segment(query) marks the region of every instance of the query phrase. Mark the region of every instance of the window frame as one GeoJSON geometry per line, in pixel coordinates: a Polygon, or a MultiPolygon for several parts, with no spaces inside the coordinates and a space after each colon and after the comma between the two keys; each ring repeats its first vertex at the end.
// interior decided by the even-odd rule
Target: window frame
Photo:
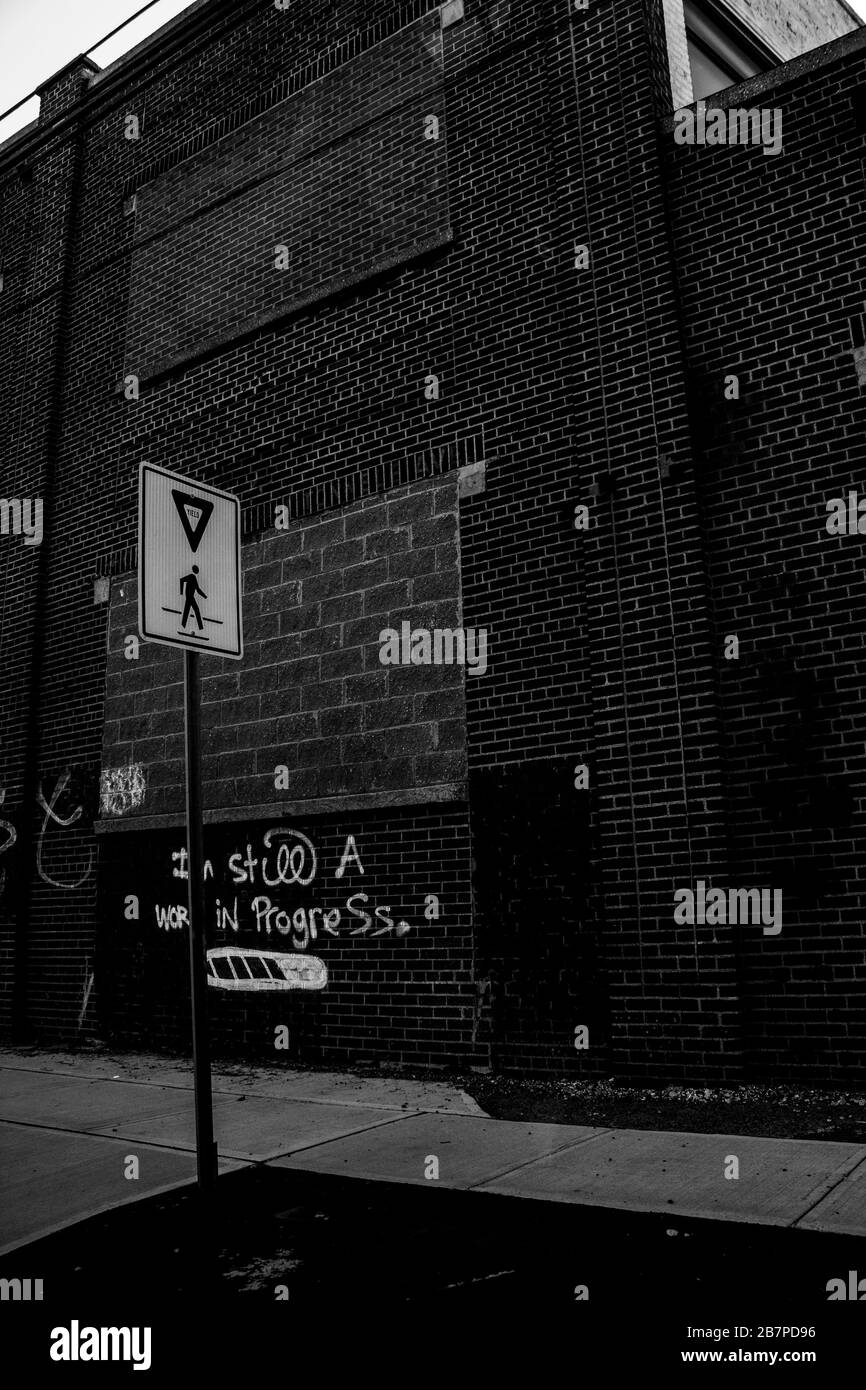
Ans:
{"type": "Polygon", "coordinates": [[[716,0],[683,0],[684,18],[688,46],[696,47],[719,68],[734,74],[733,86],[782,64],[783,59],[766,44],[738,25],[733,15],[716,0]],[[757,72],[751,73],[742,71],[744,65],[755,67],[757,72]]]}

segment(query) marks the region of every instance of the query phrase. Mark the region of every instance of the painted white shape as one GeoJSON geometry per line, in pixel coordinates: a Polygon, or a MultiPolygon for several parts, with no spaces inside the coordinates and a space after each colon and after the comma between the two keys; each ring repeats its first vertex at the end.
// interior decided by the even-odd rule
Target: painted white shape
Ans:
{"type": "Polygon", "coordinates": [[[230,946],[211,949],[207,953],[208,982],[211,987],[234,990],[269,991],[298,989],[305,990],[319,990],[327,987],[328,973],[325,963],[317,957],[276,951],[267,951],[230,946]],[[257,961],[257,965],[246,964],[248,960],[257,961]]]}
{"type": "Polygon", "coordinates": [[[120,816],[142,804],[146,793],[146,782],[143,765],[133,764],[126,767],[103,769],[100,780],[100,805],[103,816],[120,816]]]}

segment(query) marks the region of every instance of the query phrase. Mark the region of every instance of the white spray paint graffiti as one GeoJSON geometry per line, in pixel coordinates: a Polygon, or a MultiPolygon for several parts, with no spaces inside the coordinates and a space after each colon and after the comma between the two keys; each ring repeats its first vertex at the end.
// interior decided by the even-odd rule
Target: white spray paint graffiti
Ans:
{"type": "MultiPolygon", "coordinates": [[[[327,901],[327,890],[322,884],[324,901],[302,905],[281,903],[273,889],[309,887],[319,874],[319,858],[311,839],[289,827],[273,827],[261,834],[261,856],[254,853],[252,842],[226,855],[219,880],[228,875],[233,886],[255,890],[261,885],[271,890],[272,897],[260,892],[243,903],[235,892],[228,903],[217,897],[215,905],[216,930],[223,935],[253,928],[258,937],[287,936],[286,951],[228,946],[208,951],[209,982],[213,987],[233,990],[324,989],[328,981],[327,967],[315,956],[301,955],[321,936],[335,938],[394,935],[403,939],[412,929],[410,922],[391,916],[391,908],[371,902],[368,894],[341,886],[343,901],[339,906],[327,901]]],[[[185,904],[154,904],[156,923],[161,931],[188,931],[189,921],[185,904]]],[[[333,871],[338,883],[349,873],[365,874],[356,836],[349,834],[333,871]]],[[[188,857],[186,849],[171,850],[172,878],[188,880],[188,857]]],[[[424,898],[424,916],[427,921],[439,920],[439,898],[428,893],[424,898]]],[[[213,861],[204,861],[203,880],[215,879],[213,861]]]]}
{"type": "MultiPolygon", "coordinates": [[[[43,861],[43,849],[46,832],[52,821],[65,829],[77,822],[82,816],[83,806],[79,805],[68,818],[63,818],[54,808],[65,791],[72,777],[71,769],[66,769],[58,779],[50,799],[46,801],[41,780],[36,795],[36,801],[45,814],[38,838],[36,854],[36,867],[40,878],[49,886],[62,890],[69,890],[79,887],[89,879],[93,869],[93,851],[88,850],[88,867],[80,878],[71,883],[54,880],[46,870],[43,861]]],[[[0,856],[11,849],[17,842],[17,831],[10,821],[0,818],[0,831],[5,832],[7,838],[4,844],[0,845],[0,856]]],[[[6,883],[6,870],[0,868],[0,896],[2,896],[6,883]]],[[[0,807],[4,806],[6,794],[5,789],[0,788],[0,807]]]]}
{"type": "Polygon", "coordinates": [[[109,768],[102,770],[100,782],[100,807],[103,815],[119,817],[141,805],[145,798],[146,784],[144,770],[142,764],[133,764],[127,767],[109,768]]]}
{"type": "MultiPolygon", "coordinates": [[[[0,819],[0,828],[6,833],[7,837],[6,843],[0,846],[0,854],[5,853],[14,846],[17,840],[17,833],[14,827],[10,822],[0,819]]],[[[1,897],[5,887],[6,877],[6,870],[0,868],[0,895],[1,897]]],[[[0,807],[2,807],[5,801],[5,789],[0,788],[0,807]]]]}
{"type": "Polygon", "coordinates": [[[207,951],[209,985],[220,989],[270,991],[298,989],[307,990],[321,990],[328,984],[328,972],[325,963],[318,957],[234,947],[220,947],[207,951]]]}
{"type": "Polygon", "coordinates": [[[90,876],[93,866],[93,850],[88,850],[88,867],[82,876],[71,883],[56,881],[45,871],[42,860],[43,844],[47,828],[52,820],[66,829],[79,820],[83,812],[83,807],[79,805],[68,818],[64,819],[54,809],[56,803],[65,790],[71,778],[71,771],[67,768],[58,780],[50,801],[46,803],[40,781],[37,793],[37,802],[46,814],[38,837],[36,863],[37,871],[44,882],[59,889],[68,890],[81,886],[90,876]]]}
{"type": "Polygon", "coordinates": [[[82,1006],[78,1017],[77,1028],[79,1031],[82,1026],[87,1009],[94,981],[94,973],[90,971],[88,962],[82,1006]]]}

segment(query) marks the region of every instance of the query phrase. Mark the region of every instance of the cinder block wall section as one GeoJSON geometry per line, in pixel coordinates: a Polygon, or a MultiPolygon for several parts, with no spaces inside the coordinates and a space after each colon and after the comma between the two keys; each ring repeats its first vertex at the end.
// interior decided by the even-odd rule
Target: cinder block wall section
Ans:
{"type": "MultiPolygon", "coordinates": [[[[461,624],[456,475],[394,489],[286,530],[269,530],[260,541],[243,546],[243,615],[245,648],[243,660],[214,659],[203,667],[203,778],[205,807],[224,811],[268,806],[275,815],[280,802],[438,787],[454,796],[466,790],[464,667],[457,664],[384,665],[380,658],[383,631],[421,628],[453,630],[461,624]],[[278,792],[274,786],[278,767],[286,770],[278,792]]],[[[120,802],[123,817],[151,817],[183,811],[183,654],[157,644],[142,644],[138,658],[127,659],[127,638],[137,633],[138,590],[134,578],[114,582],[110,612],[103,766],[118,772],[139,767],[144,791],[134,807],[120,802]]]]}

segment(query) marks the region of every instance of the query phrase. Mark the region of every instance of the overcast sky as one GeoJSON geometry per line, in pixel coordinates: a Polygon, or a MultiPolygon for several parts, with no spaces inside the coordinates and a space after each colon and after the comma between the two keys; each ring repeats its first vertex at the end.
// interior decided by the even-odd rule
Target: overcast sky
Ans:
{"type": "MultiPolygon", "coordinates": [[[[80,53],[87,52],[103,37],[144,6],[147,0],[0,0],[0,112],[4,111],[80,53]]],[[[104,68],[148,35],[188,7],[194,0],[159,0],[153,7],[104,46],[90,55],[104,68]]],[[[35,102],[0,125],[0,140],[31,120],[39,111],[35,102]]]]}
{"type": "MultiPolygon", "coordinates": [[[[88,52],[97,41],[142,7],[146,0],[0,0],[0,113],[5,110],[80,53],[88,52]]],[[[189,6],[194,0],[159,0],[153,8],[92,56],[101,67],[106,66],[154,30],[189,6]]],[[[32,103],[0,125],[0,140],[34,118],[38,109],[36,103],[32,103]]],[[[866,20],[866,0],[848,0],[859,15],[866,20]]]]}

